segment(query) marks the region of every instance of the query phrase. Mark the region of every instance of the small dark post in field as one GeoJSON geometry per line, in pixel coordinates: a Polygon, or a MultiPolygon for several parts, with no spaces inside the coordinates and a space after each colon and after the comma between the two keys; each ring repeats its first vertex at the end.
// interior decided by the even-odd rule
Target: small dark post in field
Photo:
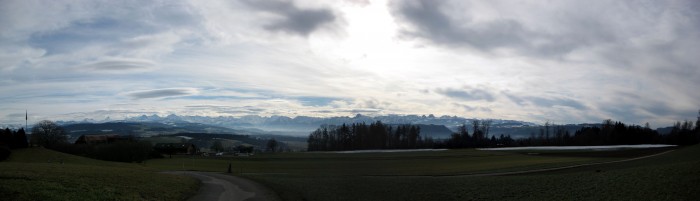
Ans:
{"type": "Polygon", "coordinates": [[[228,169],[227,173],[232,173],[231,167],[232,169],[231,163],[229,163],[228,169]]]}

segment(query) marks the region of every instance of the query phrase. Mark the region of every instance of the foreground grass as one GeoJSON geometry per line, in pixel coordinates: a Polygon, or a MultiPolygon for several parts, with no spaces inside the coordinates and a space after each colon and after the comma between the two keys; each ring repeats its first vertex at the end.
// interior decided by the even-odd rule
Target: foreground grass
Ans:
{"type": "Polygon", "coordinates": [[[423,176],[395,176],[391,177],[355,176],[268,175],[262,174],[246,176],[272,187],[286,200],[698,200],[700,196],[700,145],[678,150],[656,157],[627,162],[592,166],[532,174],[504,176],[445,176],[441,177],[423,176]]]}
{"type": "Polygon", "coordinates": [[[622,163],[600,165],[535,174],[502,176],[472,176],[476,174],[527,170],[611,161],[637,157],[661,152],[668,149],[638,149],[607,151],[542,151],[535,153],[528,151],[509,152],[466,150],[454,150],[434,152],[384,153],[343,154],[333,153],[300,153],[264,154],[251,157],[227,158],[179,157],[149,161],[147,165],[165,170],[191,170],[225,172],[230,162],[235,174],[250,178],[270,187],[286,200],[582,200],[638,199],[647,200],[686,200],[699,197],[697,186],[700,182],[700,145],[681,149],[656,157],[622,163]]]}
{"type": "Polygon", "coordinates": [[[0,162],[0,199],[5,200],[182,200],[197,191],[199,184],[197,180],[187,177],[157,173],[155,169],[147,168],[137,164],[120,163],[95,160],[61,153],[41,148],[28,148],[14,151],[9,160],[0,162]]]}
{"type": "Polygon", "coordinates": [[[293,153],[261,154],[251,157],[225,157],[177,156],[170,158],[152,160],[148,161],[148,166],[165,170],[187,170],[225,172],[229,164],[232,164],[234,173],[247,175],[256,174],[277,174],[311,176],[366,176],[411,175],[415,176],[426,175],[455,175],[532,169],[615,160],[619,158],[583,157],[557,156],[547,157],[530,156],[514,152],[481,151],[464,149],[433,152],[376,153],[357,153],[353,154],[331,153],[293,153]]]}

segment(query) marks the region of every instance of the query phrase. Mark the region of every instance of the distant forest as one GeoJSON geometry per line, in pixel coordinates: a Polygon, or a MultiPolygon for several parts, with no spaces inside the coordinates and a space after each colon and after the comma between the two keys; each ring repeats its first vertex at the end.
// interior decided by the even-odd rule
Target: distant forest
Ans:
{"type": "Polygon", "coordinates": [[[352,150],[375,149],[403,149],[432,148],[434,140],[429,137],[421,138],[420,133],[420,127],[413,125],[397,125],[393,126],[385,124],[380,121],[367,125],[366,123],[343,124],[339,126],[325,125],[309,134],[308,143],[308,151],[333,151],[352,150]]]}
{"type": "Polygon", "coordinates": [[[471,120],[471,134],[466,123],[459,127],[457,132],[453,133],[449,139],[441,140],[428,137],[421,137],[419,126],[407,124],[394,126],[385,124],[379,121],[370,124],[362,123],[335,125],[325,125],[310,133],[308,140],[308,151],[332,151],[355,150],[382,149],[454,148],[500,147],[511,146],[576,146],[609,145],[659,144],[690,145],[700,143],[700,113],[697,122],[688,121],[676,122],[668,134],[661,134],[657,131],[650,128],[648,124],[644,126],[634,125],[628,125],[610,120],[606,120],[599,126],[584,127],[571,133],[563,126],[552,125],[548,122],[541,126],[538,133],[533,133],[527,138],[514,139],[507,135],[489,135],[491,121],[485,120],[471,120]]]}

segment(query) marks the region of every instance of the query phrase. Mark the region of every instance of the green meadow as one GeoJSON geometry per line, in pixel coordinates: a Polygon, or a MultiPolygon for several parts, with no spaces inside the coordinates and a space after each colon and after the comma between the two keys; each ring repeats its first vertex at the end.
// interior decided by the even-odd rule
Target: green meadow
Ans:
{"type": "Polygon", "coordinates": [[[439,151],[389,153],[327,153],[317,152],[261,154],[247,157],[181,156],[150,160],[142,164],[119,163],[94,160],[39,148],[16,150],[8,161],[0,162],[0,196],[5,200],[183,200],[197,191],[200,182],[191,178],[160,173],[169,170],[186,170],[226,172],[230,163],[234,175],[250,178],[271,188],[286,200],[697,200],[700,196],[700,146],[680,147],[661,155],[637,160],[615,163],[608,163],[553,171],[493,176],[483,174],[500,173],[615,161],[665,152],[671,149],[632,149],[604,151],[482,151],[471,149],[439,151]]]}
{"type": "Polygon", "coordinates": [[[164,170],[225,171],[231,163],[233,172],[244,175],[271,174],[277,174],[309,176],[313,175],[324,176],[386,176],[407,175],[411,176],[430,175],[455,175],[512,171],[563,166],[594,162],[610,161],[620,158],[608,157],[580,157],[558,156],[544,157],[532,156],[515,152],[482,151],[471,149],[462,149],[458,150],[384,153],[349,153],[309,152],[262,154],[248,157],[235,157],[231,156],[219,157],[211,156],[207,157],[197,156],[176,156],[172,158],[156,159],[148,161],[147,166],[164,170]]]}
{"type": "Polygon", "coordinates": [[[430,152],[379,153],[292,153],[262,154],[249,157],[180,157],[148,161],[147,166],[165,170],[191,170],[224,172],[231,163],[234,174],[255,180],[274,189],[284,200],[620,200],[686,200],[699,198],[700,170],[700,145],[678,149],[659,156],[626,162],[602,164],[547,172],[494,176],[484,176],[483,173],[499,173],[614,161],[659,153],[669,149],[633,149],[609,151],[545,151],[539,152],[517,151],[480,151],[471,149],[430,152]]]}
{"type": "Polygon", "coordinates": [[[199,187],[199,181],[188,177],[158,173],[161,170],[145,167],[140,164],[133,164],[101,161],[62,153],[42,148],[27,148],[14,151],[8,160],[0,162],[0,200],[7,200],[183,200],[197,191],[199,187]]]}

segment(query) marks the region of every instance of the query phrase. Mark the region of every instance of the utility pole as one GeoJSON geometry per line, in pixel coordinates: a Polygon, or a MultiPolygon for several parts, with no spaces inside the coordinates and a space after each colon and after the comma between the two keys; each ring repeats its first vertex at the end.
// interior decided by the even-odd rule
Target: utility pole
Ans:
{"type": "Polygon", "coordinates": [[[29,111],[25,110],[25,129],[24,127],[25,133],[28,131],[25,131],[29,128],[27,127],[28,125],[28,112],[29,111]]]}

